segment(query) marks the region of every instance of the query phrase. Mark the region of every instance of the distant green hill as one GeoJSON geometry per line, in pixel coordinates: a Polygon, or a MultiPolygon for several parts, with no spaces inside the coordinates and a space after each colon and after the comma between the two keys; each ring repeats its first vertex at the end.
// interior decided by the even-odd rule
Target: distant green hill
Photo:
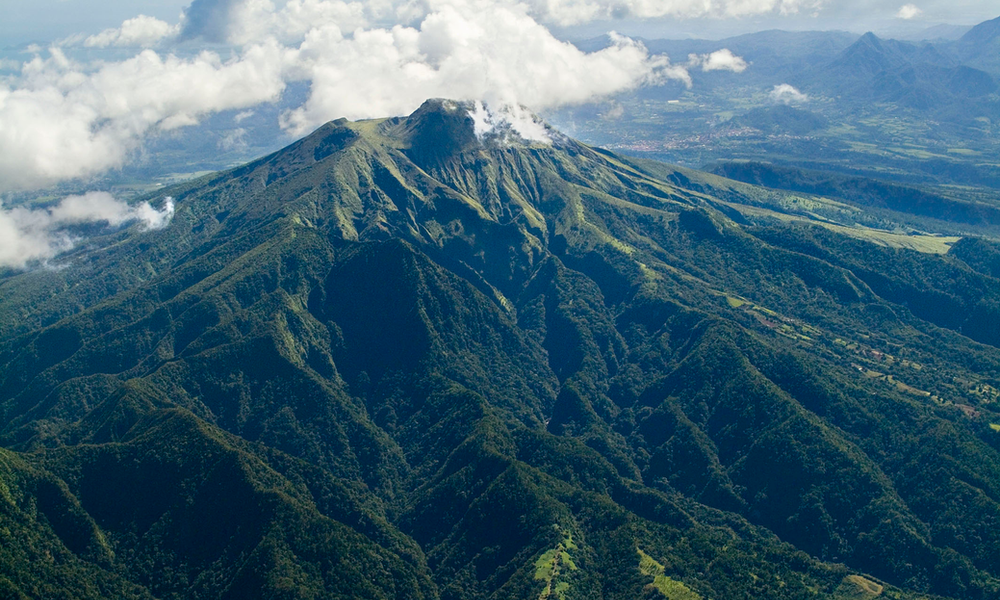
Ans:
{"type": "Polygon", "coordinates": [[[746,114],[732,119],[732,125],[750,127],[771,135],[807,135],[828,126],[828,120],[821,116],[806,110],[784,105],[777,105],[771,107],[750,109],[746,114]]]}
{"type": "MultiPolygon", "coordinates": [[[[907,235],[836,224],[801,207],[806,197],[594,149],[549,130],[552,143],[528,143],[505,127],[477,137],[468,105],[435,99],[407,118],[328,123],[307,138],[253,163],[164,190],[177,201],[175,218],[164,230],[120,229],[89,240],[49,269],[4,273],[0,285],[0,574],[3,597],[548,599],[917,598],[988,599],[1000,592],[1000,380],[1000,293],[991,241],[961,241],[946,255],[907,250],[907,235]]],[[[943,240],[926,235],[912,240],[947,248],[943,240]]]]}
{"type": "Polygon", "coordinates": [[[728,161],[707,167],[713,173],[739,181],[779,189],[833,197],[866,208],[879,208],[931,218],[947,222],[972,225],[991,225],[1000,223],[1000,208],[989,204],[957,200],[908,186],[867,178],[803,169],[750,161],[728,161]]]}

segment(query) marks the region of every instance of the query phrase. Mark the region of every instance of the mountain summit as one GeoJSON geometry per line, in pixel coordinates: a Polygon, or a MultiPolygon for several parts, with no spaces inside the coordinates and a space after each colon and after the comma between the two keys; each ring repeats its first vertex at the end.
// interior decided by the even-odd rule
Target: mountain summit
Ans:
{"type": "Polygon", "coordinates": [[[843,51],[834,61],[831,67],[853,78],[870,78],[882,72],[897,69],[907,64],[907,60],[896,48],[880,39],[871,31],[862,36],[852,45],[843,51]]]}
{"type": "Polygon", "coordinates": [[[1000,397],[1000,288],[991,259],[1000,249],[987,240],[962,240],[945,256],[905,249],[916,237],[846,226],[815,216],[821,198],[788,195],[695,171],[626,158],[570,140],[536,123],[507,128],[478,105],[434,100],[406,118],[330,123],[285,149],[246,165],[164,190],[177,202],[173,221],[161,231],[125,229],[94,239],[63,259],[62,268],[5,275],[0,283],[0,528],[10,534],[0,549],[0,592],[10,597],[127,598],[672,598],[989,598],[1000,594],[1000,530],[985,526],[1000,517],[1000,397]]]}

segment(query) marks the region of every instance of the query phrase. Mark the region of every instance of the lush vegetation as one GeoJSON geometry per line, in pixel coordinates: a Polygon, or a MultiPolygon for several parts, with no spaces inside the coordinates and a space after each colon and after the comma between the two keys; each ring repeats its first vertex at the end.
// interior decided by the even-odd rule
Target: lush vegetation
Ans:
{"type": "Polygon", "coordinates": [[[1000,589],[1000,421],[1000,340],[996,243],[966,238],[944,256],[884,246],[808,224],[783,192],[594,150],[555,133],[552,146],[474,135],[465,106],[435,100],[407,119],[328,124],[306,139],[260,161],[172,188],[178,213],[164,231],[116,230],[63,258],[65,268],[5,274],[0,283],[0,530],[0,591],[11,597],[303,598],[670,598],[993,598],[1000,589]]]}

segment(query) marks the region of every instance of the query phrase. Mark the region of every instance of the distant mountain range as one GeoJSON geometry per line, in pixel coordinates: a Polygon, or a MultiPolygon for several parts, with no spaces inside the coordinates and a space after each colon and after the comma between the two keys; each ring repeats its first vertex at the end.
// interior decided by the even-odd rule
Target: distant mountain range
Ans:
{"type": "MultiPolygon", "coordinates": [[[[753,68],[739,77],[753,80],[783,75],[804,77],[811,71],[842,68],[850,71],[851,77],[865,76],[872,77],[884,71],[893,71],[906,66],[930,65],[952,67],[963,65],[988,72],[994,76],[1000,75],[1000,17],[969,28],[960,28],[944,25],[933,28],[911,40],[883,39],[870,32],[863,35],[838,31],[790,31],[774,30],[752,33],[719,40],[681,40],[647,39],[641,40],[652,53],[665,53],[679,63],[689,54],[704,54],[726,47],[749,62],[753,68]],[[933,35],[934,29],[952,35],[933,35]]],[[[576,44],[583,50],[591,51],[606,47],[610,42],[606,35],[576,44]]],[[[700,74],[707,84],[713,84],[718,75],[700,74]]]]}
{"type": "MultiPolygon", "coordinates": [[[[1000,71],[997,28],[1000,19],[993,19],[952,36],[909,41],[882,38],[872,33],[767,31],[720,40],[643,40],[650,51],[667,53],[674,63],[684,63],[687,55],[704,55],[725,48],[746,60],[747,68],[739,73],[691,68],[692,86],[676,81],[628,92],[592,104],[552,111],[547,117],[583,140],[627,153],[697,167],[732,160],[778,164],[794,169],[821,170],[910,185],[949,186],[931,193],[957,194],[966,199],[993,198],[1000,187],[1000,145],[996,144],[1000,112],[1000,71]]],[[[585,46],[591,50],[609,42],[595,38],[585,46]]]]}
{"type": "Polygon", "coordinates": [[[177,204],[165,230],[109,229],[43,269],[1,274],[0,296],[0,596],[16,598],[281,598],[570,599],[870,598],[982,600],[1000,595],[1000,381],[1000,245],[987,240],[950,238],[838,224],[831,216],[866,210],[803,192],[779,192],[706,173],[617,156],[547,130],[552,143],[526,142],[507,127],[476,135],[469,105],[435,99],[407,118],[330,123],[274,155],[164,190],[177,204]]]}
{"type": "MultiPolygon", "coordinates": [[[[977,25],[956,41],[937,40],[914,42],[881,39],[871,32],[860,36],[837,32],[763,32],[717,41],[648,41],[651,51],[663,51],[673,56],[709,52],[725,46],[750,61],[752,68],[740,78],[771,81],[780,76],[806,93],[820,94],[856,105],[878,102],[890,102],[920,110],[949,113],[949,118],[957,117],[956,112],[964,112],[967,116],[1000,115],[996,96],[1000,88],[1000,18],[977,25]]],[[[722,75],[717,75],[704,82],[709,85],[733,85],[719,81],[722,75]]]]}
{"type": "MultiPolygon", "coordinates": [[[[962,63],[959,57],[966,46],[954,46],[931,43],[914,43],[880,39],[873,34],[867,33],[843,51],[829,64],[815,72],[801,76],[803,90],[816,90],[850,103],[892,102],[907,107],[934,113],[963,111],[970,118],[996,113],[1000,108],[996,98],[1000,85],[993,74],[962,63]]],[[[978,32],[974,29],[963,39],[978,32]]]]}

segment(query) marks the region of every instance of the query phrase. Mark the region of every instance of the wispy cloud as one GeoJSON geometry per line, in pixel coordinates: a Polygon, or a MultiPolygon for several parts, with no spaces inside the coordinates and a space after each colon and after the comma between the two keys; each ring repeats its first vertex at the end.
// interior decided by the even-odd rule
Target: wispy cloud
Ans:
{"type": "Polygon", "coordinates": [[[98,34],[87,37],[83,42],[85,46],[102,48],[111,46],[128,47],[152,47],[167,39],[177,36],[180,31],[180,24],[172,25],[164,21],[143,15],[127,20],[119,28],[107,29],[98,34]]]}
{"type": "Polygon", "coordinates": [[[83,195],[67,197],[54,207],[43,209],[30,209],[22,207],[4,208],[0,203],[0,267],[23,268],[32,262],[44,262],[73,247],[78,239],[69,229],[73,226],[102,223],[109,227],[118,227],[130,222],[140,222],[145,229],[161,229],[169,223],[174,213],[174,200],[168,197],[164,199],[162,208],[158,210],[147,202],[131,206],[104,192],[90,192],[83,195]]]}
{"type": "Polygon", "coordinates": [[[533,15],[541,20],[562,25],[572,25],[598,20],[629,18],[650,18],[673,17],[685,18],[708,17],[744,17],[769,13],[790,14],[817,9],[825,3],[821,0],[672,0],[660,1],[638,0],[528,0],[528,5],[533,15]]]}
{"type": "Polygon", "coordinates": [[[477,136],[481,138],[491,135],[507,136],[508,130],[523,139],[547,144],[551,142],[551,138],[544,124],[538,120],[536,116],[521,107],[515,106],[505,106],[496,111],[491,110],[478,100],[469,112],[474,124],[474,130],[477,136]]]}

